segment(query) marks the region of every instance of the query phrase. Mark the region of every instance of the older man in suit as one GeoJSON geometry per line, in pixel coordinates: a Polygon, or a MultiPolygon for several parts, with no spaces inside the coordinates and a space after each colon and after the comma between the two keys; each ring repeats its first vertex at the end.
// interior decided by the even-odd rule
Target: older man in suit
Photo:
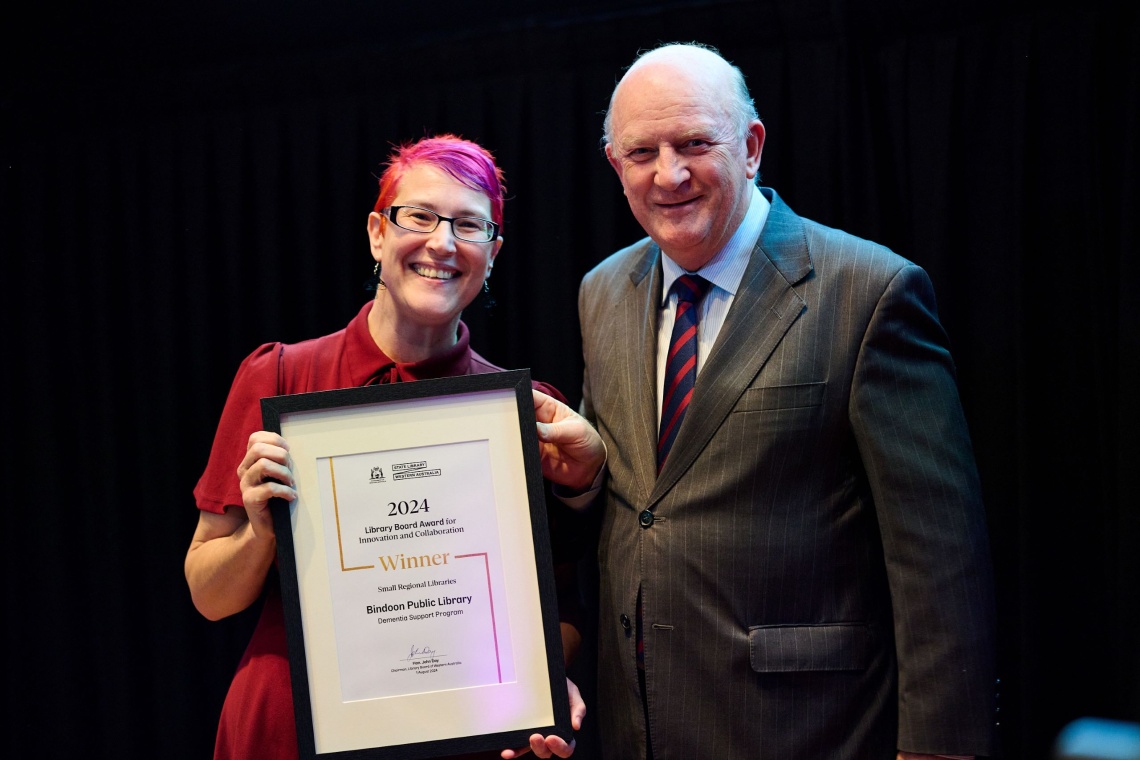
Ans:
{"type": "Polygon", "coordinates": [[[993,582],[980,489],[946,336],[937,318],[931,282],[923,269],[880,246],[799,217],[772,190],[755,185],[765,135],[740,72],[709,47],[666,45],[641,55],[617,83],[606,119],[605,149],[633,212],[649,236],[602,261],[582,282],[579,300],[585,367],[583,411],[605,441],[609,461],[593,482],[600,516],[599,719],[607,758],[879,759],[989,755],[994,750],[993,582]]]}

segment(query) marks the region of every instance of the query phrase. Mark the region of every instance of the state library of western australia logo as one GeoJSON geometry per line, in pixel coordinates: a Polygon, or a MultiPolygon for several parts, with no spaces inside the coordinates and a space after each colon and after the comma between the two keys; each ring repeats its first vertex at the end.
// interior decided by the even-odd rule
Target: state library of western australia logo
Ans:
{"type": "Polygon", "coordinates": [[[378,466],[372,466],[369,482],[372,483],[381,483],[386,482],[382,467],[378,466]]]}

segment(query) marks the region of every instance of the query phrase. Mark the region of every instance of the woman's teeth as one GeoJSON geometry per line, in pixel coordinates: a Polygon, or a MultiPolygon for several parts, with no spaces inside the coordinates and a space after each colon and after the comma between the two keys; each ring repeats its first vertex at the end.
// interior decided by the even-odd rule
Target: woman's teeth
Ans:
{"type": "Polygon", "coordinates": [[[456,275],[455,271],[438,269],[417,264],[413,264],[412,267],[415,272],[421,276],[435,279],[450,280],[456,275]]]}

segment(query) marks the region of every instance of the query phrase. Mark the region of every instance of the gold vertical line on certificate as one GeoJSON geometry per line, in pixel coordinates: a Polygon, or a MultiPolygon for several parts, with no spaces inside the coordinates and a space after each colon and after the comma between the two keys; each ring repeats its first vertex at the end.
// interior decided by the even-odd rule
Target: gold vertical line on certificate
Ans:
{"type": "Polygon", "coordinates": [[[331,498],[336,526],[336,531],[338,550],[338,555],[340,559],[340,570],[345,572],[354,570],[369,569],[375,565],[363,565],[356,567],[345,567],[344,558],[344,553],[339,512],[339,507],[337,502],[336,481],[333,458],[328,458],[329,472],[329,479],[332,491],[331,498]]]}

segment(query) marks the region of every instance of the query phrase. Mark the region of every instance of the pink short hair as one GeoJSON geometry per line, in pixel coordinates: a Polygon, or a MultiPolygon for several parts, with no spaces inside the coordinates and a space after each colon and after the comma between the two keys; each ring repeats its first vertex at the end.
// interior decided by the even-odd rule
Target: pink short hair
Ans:
{"type": "Polygon", "coordinates": [[[491,153],[476,143],[451,134],[443,134],[400,145],[393,150],[386,164],[386,168],[379,181],[379,194],[374,207],[376,213],[389,206],[396,195],[399,182],[405,173],[418,164],[427,164],[445,172],[464,185],[487,196],[490,201],[492,221],[502,226],[504,198],[506,189],[502,170],[497,166],[491,153]]]}

